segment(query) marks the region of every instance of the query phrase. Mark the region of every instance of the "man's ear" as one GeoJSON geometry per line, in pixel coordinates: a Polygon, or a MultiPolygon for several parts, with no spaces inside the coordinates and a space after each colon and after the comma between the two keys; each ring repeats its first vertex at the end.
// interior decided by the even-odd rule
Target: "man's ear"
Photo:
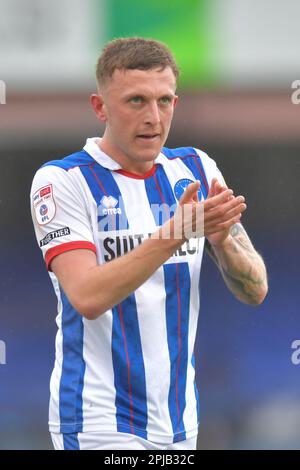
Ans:
{"type": "Polygon", "coordinates": [[[179,98],[179,96],[177,95],[175,95],[174,100],[174,110],[177,105],[179,98]]]}
{"type": "Polygon", "coordinates": [[[107,121],[106,108],[103,98],[104,97],[100,94],[92,94],[90,97],[90,102],[95,113],[97,117],[100,121],[105,122],[107,121]]]}

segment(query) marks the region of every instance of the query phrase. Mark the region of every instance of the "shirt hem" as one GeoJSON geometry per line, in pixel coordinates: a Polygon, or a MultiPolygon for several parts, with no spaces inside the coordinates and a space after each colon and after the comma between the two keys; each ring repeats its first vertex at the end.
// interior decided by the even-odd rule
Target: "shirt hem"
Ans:
{"type": "MultiPolygon", "coordinates": [[[[97,432],[102,433],[113,432],[117,433],[124,432],[124,433],[140,435],[140,432],[133,433],[131,428],[124,425],[122,426],[124,430],[118,430],[114,427],[109,426],[105,427],[94,424],[83,425],[83,423],[67,424],[59,424],[49,423],[49,429],[50,433],[59,434],[66,434],[92,432],[97,432]]],[[[150,432],[145,430],[146,437],[142,437],[145,439],[154,443],[169,444],[189,439],[197,436],[198,432],[198,425],[197,428],[193,428],[192,430],[186,430],[170,435],[163,435],[150,432]]]]}

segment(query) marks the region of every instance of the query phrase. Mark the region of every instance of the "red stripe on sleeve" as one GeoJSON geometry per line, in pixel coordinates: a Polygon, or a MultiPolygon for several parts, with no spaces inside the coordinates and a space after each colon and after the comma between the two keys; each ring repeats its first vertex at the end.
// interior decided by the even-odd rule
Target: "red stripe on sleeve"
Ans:
{"type": "Polygon", "coordinates": [[[73,241],[75,242],[70,242],[64,243],[49,249],[46,253],[45,258],[46,265],[48,270],[51,271],[50,266],[50,264],[53,259],[53,258],[62,253],[73,250],[80,249],[87,249],[92,251],[96,254],[96,248],[94,244],[90,242],[84,241],[73,241]]]}

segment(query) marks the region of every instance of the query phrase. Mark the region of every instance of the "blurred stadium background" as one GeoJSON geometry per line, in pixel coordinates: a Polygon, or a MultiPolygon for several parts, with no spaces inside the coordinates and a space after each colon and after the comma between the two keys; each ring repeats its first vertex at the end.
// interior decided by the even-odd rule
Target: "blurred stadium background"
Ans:
{"type": "Polygon", "coordinates": [[[141,35],[165,41],[174,52],[182,71],[179,87],[180,101],[168,143],[169,147],[188,145],[201,148],[216,160],[230,186],[247,197],[248,209],[243,222],[257,249],[263,254],[268,267],[270,282],[269,296],[260,308],[250,308],[235,301],[225,288],[220,276],[210,260],[205,259],[202,274],[202,303],[196,347],[197,357],[197,378],[201,399],[201,422],[198,449],[300,449],[300,366],[292,363],[292,341],[300,339],[299,250],[300,105],[291,104],[292,82],[300,78],[299,57],[300,31],[299,27],[300,5],[298,0],[275,2],[271,0],[84,0],[0,0],[0,79],[6,83],[6,104],[0,105],[0,201],[1,223],[0,266],[0,339],[6,343],[6,365],[0,365],[0,449],[51,449],[47,428],[48,385],[54,359],[56,301],[33,233],[29,208],[29,192],[33,174],[43,162],[64,156],[82,147],[87,136],[101,135],[102,131],[89,105],[88,96],[95,90],[94,71],[97,57],[106,41],[119,36],[141,35]]]}

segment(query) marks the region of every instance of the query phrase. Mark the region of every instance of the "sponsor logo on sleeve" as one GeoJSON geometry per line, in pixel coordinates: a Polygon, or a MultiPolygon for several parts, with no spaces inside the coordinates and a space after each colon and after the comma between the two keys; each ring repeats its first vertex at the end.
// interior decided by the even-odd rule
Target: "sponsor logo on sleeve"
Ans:
{"type": "Polygon", "coordinates": [[[70,235],[71,232],[69,227],[64,227],[64,228],[54,231],[53,231],[49,233],[39,242],[40,246],[41,247],[45,246],[54,239],[57,238],[65,236],[70,235]]]}
{"type": "Polygon", "coordinates": [[[49,223],[54,218],[56,211],[56,207],[54,198],[52,185],[51,184],[38,189],[33,195],[33,206],[36,219],[39,225],[45,225],[49,223]]]}

